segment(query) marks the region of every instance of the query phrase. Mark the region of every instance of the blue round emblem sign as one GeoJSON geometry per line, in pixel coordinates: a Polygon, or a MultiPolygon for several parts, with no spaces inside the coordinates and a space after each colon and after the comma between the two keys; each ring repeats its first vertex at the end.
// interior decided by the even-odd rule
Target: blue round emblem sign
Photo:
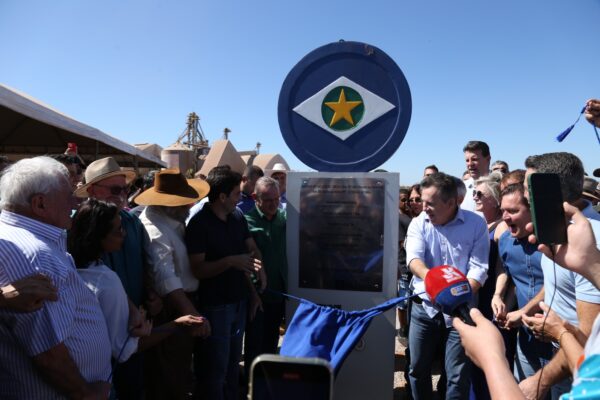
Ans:
{"type": "Polygon", "coordinates": [[[409,86],[401,70],[388,55],[376,47],[364,43],[340,41],[323,46],[306,55],[290,72],[284,82],[279,96],[278,111],[279,125],[287,145],[300,160],[317,171],[338,172],[365,172],[375,169],[391,157],[403,141],[410,122],[412,104],[409,86]]]}

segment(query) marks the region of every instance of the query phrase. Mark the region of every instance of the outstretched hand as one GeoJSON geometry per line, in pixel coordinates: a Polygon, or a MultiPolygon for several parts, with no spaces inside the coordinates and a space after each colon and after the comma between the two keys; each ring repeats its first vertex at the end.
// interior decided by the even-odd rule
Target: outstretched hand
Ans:
{"type": "Polygon", "coordinates": [[[205,318],[201,316],[195,315],[184,315],[174,320],[175,324],[179,327],[189,328],[192,336],[204,338],[208,337],[211,333],[211,329],[209,321],[205,318]]]}
{"type": "Polygon", "coordinates": [[[475,364],[481,368],[488,363],[497,363],[502,362],[507,363],[505,355],[505,349],[503,341],[499,331],[491,322],[484,317],[478,309],[474,308],[470,310],[470,315],[477,326],[472,326],[464,323],[458,318],[453,318],[453,325],[460,335],[462,344],[465,350],[466,354],[475,364]]]}
{"type": "Polygon", "coordinates": [[[523,324],[530,329],[538,340],[545,341],[558,341],[561,333],[566,328],[565,323],[569,324],[565,321],[564,321],[549,307],[544,302],[540,302],[540,307],[545,314],[538,313],[533,316],[523,316],[523,324]]]}
{"type": "Polygon", "coordinates": [[[262,268],[262,264],[261,260],[254,258],[254,253],[249,253],[245,254],[241,254],[232,256],[229,256],[229,261],[232,266],[233,267],[244,272],[259,272],[262,268]]]}

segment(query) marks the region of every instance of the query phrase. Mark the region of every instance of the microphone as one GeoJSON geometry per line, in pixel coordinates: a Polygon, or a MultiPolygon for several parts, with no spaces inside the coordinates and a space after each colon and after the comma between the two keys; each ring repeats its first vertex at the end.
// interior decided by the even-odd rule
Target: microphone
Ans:
{"type": "Polygon", "coordinates": [[[468,304],[472,298],[472,290],[467,278],[461,271],[454,267],[447,265],[442,265],[430,269],[425,278],[425,290],[434,304],[440,307],[443,313],[459,318],[464,322],[475,327],[475,324],[469,314],[469,309],[468,304]]]}

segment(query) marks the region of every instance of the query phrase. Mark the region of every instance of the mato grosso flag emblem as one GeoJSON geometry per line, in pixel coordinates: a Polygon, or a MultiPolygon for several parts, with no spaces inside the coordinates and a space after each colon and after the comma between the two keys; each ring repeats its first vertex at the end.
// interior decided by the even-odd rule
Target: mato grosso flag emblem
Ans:
{"type": "Polygon", "coordinates": [[[356,42],[337,42],[318,48],[303,58],[287,76],[280,93],[278,110],[279,122],[283,137],[294,154],[307,165],[319,171],[369,171],[384,163],[397,149],[403,140],[409,125],[412,107],[410,92],[406,79],[394,61],[382,51],[372,46],[356,42]]]}
{"type": "Polygon", "coordinates": [[[394,105],[353,81],[345,77],[340,77],[294,108],[293,111],[340,139],[345,140],[364,127],[395,107],[394,105]]]}

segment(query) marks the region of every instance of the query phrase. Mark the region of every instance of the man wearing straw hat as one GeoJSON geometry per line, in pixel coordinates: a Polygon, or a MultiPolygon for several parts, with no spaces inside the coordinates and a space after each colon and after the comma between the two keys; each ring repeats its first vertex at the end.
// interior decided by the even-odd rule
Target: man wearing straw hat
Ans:
{"type": "MultiPolygon", "coordinates": [[[[185,234],[185,221],[190,210],[190,206],[207,195],[210,189],[207,182],[196,179],[187,179],[177,170],[163,170],[156,174],[153,186],[135,198],[135,203],[146,206],[140,217],[150,237],[150,246],[155,255],[154,272],[154,290],[165,299],[163,311],[155,318],[157,324],[172,320],[182,315],[200,315],[192,303],[193,295],[198,287],[198,281],[191,271],[184,238],[185,234]]],[[[192,389],[191,365],[194,340],[192,336],[175,334],[146,352],[145,367],[146,399],[184,399],[192,389]]],[[[207,320],[194,332],[194,336],[206,337],[210,332],[209,322],[207,320]]]]}
{"type": "MultiPolygon", "coordinates": [[[[140,219],[122,208],[125,206],[130,183],[136,178],[136,172],[129,170],[122,170],[116,161],[111,156],[91,162],[85,172],[85,184],[79,187],[74,193],[77,197],[84,198],[91,197],[113,203],[120,208],[120,215],[125,238],[121,250],[103,256],[104,263],[112,269],[119,277],[131,302],[138,307],[142,305],[146,295],[146,280],[153,257],[149,250],[149,238],[140,219]]],[[[124,363],[118,365],[115,371],[113,380],[118,398],[139,399],[143,397],[143,357],[142,353],[137,353],[124,363]]],[[[130,321],[130,329],[143,321],[130,321]]],[[[137,315],[136,312],[129,315],[137,315]]]]}

